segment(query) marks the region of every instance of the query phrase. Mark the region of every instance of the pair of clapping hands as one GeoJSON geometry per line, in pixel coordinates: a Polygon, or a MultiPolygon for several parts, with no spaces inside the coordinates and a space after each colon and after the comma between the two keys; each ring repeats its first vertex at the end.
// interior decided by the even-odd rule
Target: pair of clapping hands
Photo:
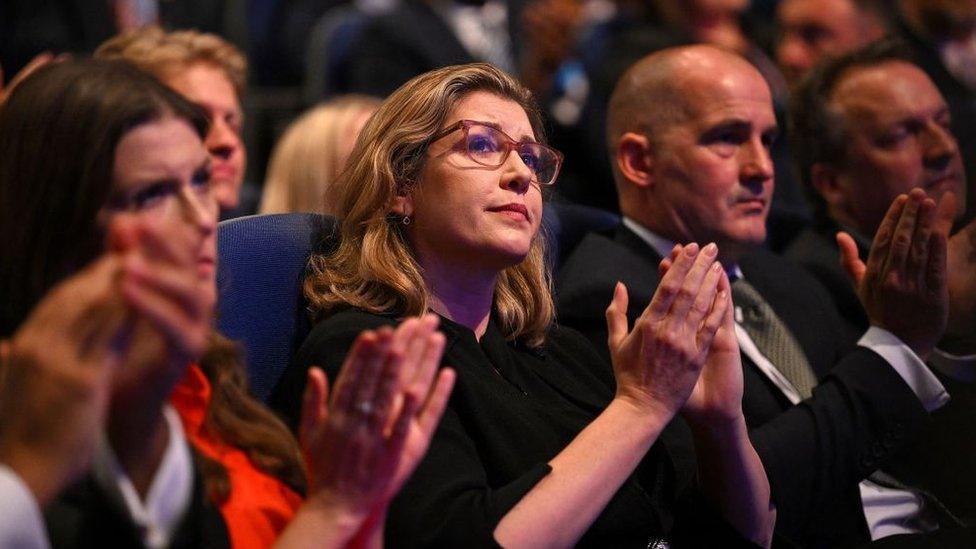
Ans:
{"type": "Polygon", "coordinates": [[[55,497],[65,485],[86,470],[96,440],[104,426],[110,401],[118,395],[119,378],[135,379],[154,372],[135,371],[130,365],[148,363],[143,359],[157,349],[159,340],[165,341],[167,359],[154,361],[161,368],[171,368],[173,364],[185,365],[202,354],[210,331],[213,289],[199,278],[193,249],[200,237],[187,227],[156,227],[144,222],[118,218],[108,228],[108,251],[82,270],[52,288],[36,306],[9,341],[0,342],[0,460],[18,474],[42,506],[55,497]]]}
{"type": "MultiPolygon", "coordinates": [[[[680,411],[694,427],[733,422],[741,417],[742,379],[740,360],[733,319],[729,280],[717,260],[718,252],[713,243],[702,248],[695,243],[675,246],[670,256],[661,262],[661,282],[651,302],[628,333],[626,288],[619,283],[607,312],[609,340],[619,397],[669,418],[680,411]]],[[[924,360],[945,332],[949,310],[949,288],[954,285],[961,294],[976,285],[964,266],[976,262],[971,225],[950,242],[948,236],[956,206],[950,192],[938,204],[919,189],[895,199],[878,231],[866,263],[860,260],[853,239],[844,232],[838,235],[842,261],[873,324],[894,333],[924,360]],[[947,276],[947,247],[961,248],[949,261],[959,263],[957,277],[947,276]]],[[[955,314],[967,318],[965,310],[955,314]]]]}

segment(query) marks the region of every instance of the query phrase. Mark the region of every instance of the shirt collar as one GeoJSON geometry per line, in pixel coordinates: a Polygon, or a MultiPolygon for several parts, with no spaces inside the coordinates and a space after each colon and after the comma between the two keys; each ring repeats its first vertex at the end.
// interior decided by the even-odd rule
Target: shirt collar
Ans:
{"type": "MultiPolygon", "coordinates": [[[[655,233],[631,218],[624,216],[622,220],[623,225],[634,233],[659,254],[663,258],[670,257],[671,251],[676,243],[655,233]]],[[[739,266],[737,265],[726,265],[724,266],[731,281],[744,278],[743,274],[739,266]]]]}

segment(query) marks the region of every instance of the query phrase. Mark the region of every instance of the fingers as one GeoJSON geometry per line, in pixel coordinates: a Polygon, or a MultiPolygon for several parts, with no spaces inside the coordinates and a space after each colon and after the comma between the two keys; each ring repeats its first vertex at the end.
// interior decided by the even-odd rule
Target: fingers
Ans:
{"type": "Polygon", "coordinates": [[[127,261],[122,283],[122,293],[127,303],[163,334],[176,351],[191,359],[198,358],[203,352],[210,329],[210,311],[202,304],[208,301],[203,298],[205,288],[193,273],[157,266],[151,270],[139,260],[127,261]]]}
{"type": "Polygon", "coordinates": [[[718,290],[718,284],[723,274],[722,265],[714,260],[717,253],[717,247],[713,244],[709,244],[704,248],[696,261],[695,266],[689,273],[685,284],[691,294],[691,304],[687,309],[673,310],[676,314],[687,314],[687,322],[696,328],[712,309],[716,294],[718,290]]]}
{"type": "Polygon", "coordinates": [[[947,268],[948,254],[947,248],[948,246],[946,235],[939,230],[930,235],[929,240],[929,247],[928,262],[925,268],[924,277],[924,282],[928,290],[934,294],[939,294],[947,288],[948,282],[948,272],[947,268]]]}
{"type": "Polygon", "coordinates": [[[731,289],[727,274],[721,268],[721,264],[716,262],[717,270],[717,277],[716,286],[708,314],[702,322],[701,328],[698,333],[698,346],[701,351],[707,353],[719,329],[723,328],[734,331],[734,322],[731,299],[731,289]]]}
{"type": "Polygon", "coordinates": [[[865,264],[860,260],[858,248],[853,238],[847,232],[838,232],[836,236],[836,240],[840,250],[840,262],[842,267],[855,288],[859,288],[864,277],[866,269],[865,264]]]}
{"type": "Polygon", "coordinates": [[[357,337],[342,366],[332,392],[332,402],[330,408],[333,412],[354,413],[354,405],[365,400],[364,380],[374,380],[382,365],[383,361],[382,355],[389,346],[393,331],[388,327],[383,327],[375,331],[364,331],[357,337]]]}
{"type": "Polygon", "coordinates": [[[608,345],[611,350],[619,348],[622,344],[628,332],[627,308],[628,306],[628,295],[626,287],[621,281],[616,283],[612,300],[606,311],[606,318],[608,330],[608,345]]]}
{"type": "Polygon", "coordinates": [[[908,281],[912,281],[919,287],[924,287],[929,263],[929,250],[930,238],[935,224],[936,203],[930,198],[925,198],[919,206],[914,234],[910,245],[910,249],[904,273],[908,281]]]}
{"type": "Polygon", "coordinates": [[[891,240],[889,253],[883,268],[884,276],[896,275],[904,280],[906,276],[906,268],[911,247],[916,230],[920,208],[925,197],[924,192],[919,189],[913,189],[909,195],[901,215],[895,227],[891,240]]]}
{"type": "Polygon", "coordinates": [[[452,369],[448,368],[444,368],[439,371],[437,378],[420,414],[419,423],[421,430],[429,437],[440,420],[446,407],[456,379],[456,372],[452,369]]]}
{"type": "Polygon", "coordinates": [[[887,261],[894,233],[908,199],[908,195],[899,195],[893,202],[878,228],[870,250],[864,274],[864,284],[874,285],[880,277],[887,261]]]}
{"type": "Polygon", "coordinates": [[[304,447],[311,442],[317,430],[323,426],[328,418],[327,402],[328,398],[328,382],[324,373],[320,368],[312,366],[307,373],[307,382],[303,397],[299,431],[299,440],[304,447]]]}
{"type": "Polygon", "coordinates": [[[699,247],[695,242],[683,247],[683,251],[677,258],[662,279],[650,303],[641,316],[655,320],[661,318],[671,309],[681,290],[685,277],[695,264],[699,251],[699,247]]]}

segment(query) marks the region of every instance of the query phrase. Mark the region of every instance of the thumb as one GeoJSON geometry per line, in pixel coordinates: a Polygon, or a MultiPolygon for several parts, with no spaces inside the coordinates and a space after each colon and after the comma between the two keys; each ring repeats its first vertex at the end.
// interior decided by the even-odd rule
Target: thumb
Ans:
{"type": "Polygon", "coordinates": [[[859,257],[857,246],[854,240],[848,233],[842,231],[837,233],[836,238],[837,243],[840,249],[840,263],[852,284],[855,288],[859,288],[865,272],[866,267],[859,257]]]}
{"type": "Polygon", "coordinates": [[[626,287],[622,282],[618,282],[615,287],[612,300],[606,311],[606,318],[608,330],[608,344],[611,352],[617,349],[622,343],[627,334],[628,328],[628,322],[626,314],[629,299],[626,287]]]}

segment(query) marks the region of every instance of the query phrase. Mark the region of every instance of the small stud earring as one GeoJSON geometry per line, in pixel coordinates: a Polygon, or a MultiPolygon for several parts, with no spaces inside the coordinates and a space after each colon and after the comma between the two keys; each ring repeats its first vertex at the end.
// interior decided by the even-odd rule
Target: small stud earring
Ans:
{"type": "Polygon", "coordinates": [[[410,217],[408,215],[404,215],[401,221],[403,225],[409,225],[411,221],[410,217]]]}

